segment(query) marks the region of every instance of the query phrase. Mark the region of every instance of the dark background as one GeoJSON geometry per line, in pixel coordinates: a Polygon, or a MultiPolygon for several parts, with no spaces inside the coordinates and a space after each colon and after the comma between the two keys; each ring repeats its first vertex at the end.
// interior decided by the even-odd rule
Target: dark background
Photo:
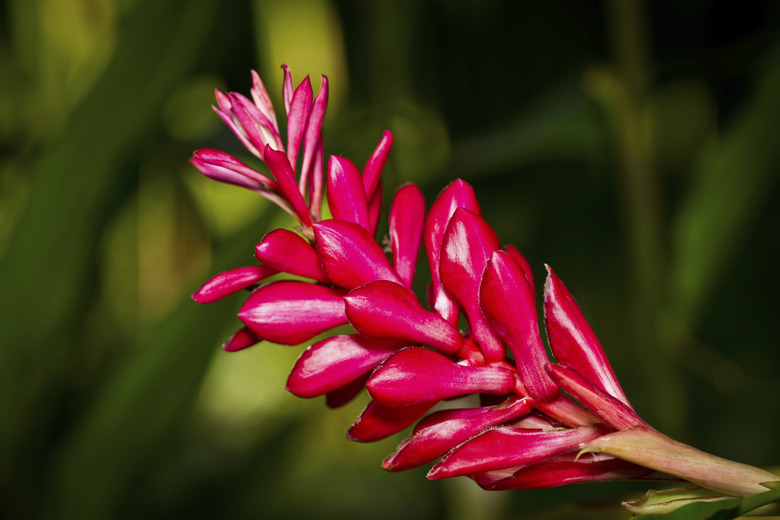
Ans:
{"type": "Polygon", "coordinates": [[[542,284],[543,262],[552,265],[583,307],[638,412],[660,430],[708,452],[756,465],[780,464],[780,348],[777,259],[780,236],[780,14],[775,2],[660,1],[656,2],[362,1],[73,0],[4,0],[0,10],[0,517],[17,519],[330,518],[626,518],[618,502],[647,487],[633,483],[583,485],[551,490],[485,493],[465,479],[429,483],[420,470],[390,475],[379,466],[402,436],[371,445],[350,444],[342,435],[366,403],[365,395],[341,410],[329,411],[320,400],[299,401],[282,388],[300,348],[263,344],[233,355],[217,348],[236,326],[241,295],[203,308],[188,297],[205,279],[222,270],[252,263],[253,246],[272,227],[289,224],[265,199],[202,178],[186,161],[195,149],[209,146],[242,155],[241,146],[210,108],[215,87],[249,93],[251,68],[258,69],[279,108],[282,62],[291,65],[296,82],[311,73],[316,91],[321,72],[331,79],[331,102],[325,129],[326,150],[363,164],[386,127],[397,137],[385,175],[385,196],[406,180],[419,183],[429,202],[457,176],[471,182],[498,237],[525,252],[542,284]]]}

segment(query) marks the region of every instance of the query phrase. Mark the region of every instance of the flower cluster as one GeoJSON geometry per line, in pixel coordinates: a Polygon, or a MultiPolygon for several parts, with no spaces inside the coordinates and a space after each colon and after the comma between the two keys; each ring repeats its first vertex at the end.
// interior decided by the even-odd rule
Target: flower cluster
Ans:
{"type": "Polygon", "coordinates": [[[217,92],[218,106],[213,107],[250,152],[267,165],[270,177],[219,150],[198,150],[191,161],[206,176],[256,191],[279,205],[300,221],[299,228],[271,230],[254,249],[258,264],[221,273],[203,285],[193,299],[206,304],[245,288],[252,291],[238,314],[244,325],[223,347],[235,352],[264,340],[285,345],[303,344],[339,326],[352,325],[353,334],[332,335],[307,347],[291,370],[286,389],[305,399],[325,395],[329,407],[344,405],[365,388],[372,399],[346,434],[352,440],[366,442],[381,440],[417,423],[411,434],[383,463],[386,470],[397,471],[437,461],[428,474],[430,480],[467,475],[485,489],[536,488],[588,481],[658,478],[684,479],[727,494],[757,493],[773,475],[709,456],[707,471],[681,465],[680,456],[700,457],[649,427],[631,407],[597,339],[571,294],[549,266],[544,291],[544,324],[555,363],[550,362],[540,335],[534,283],[529,263],[513,245],[504,247],[483,217],[472,187],[458,179],[441,192],[427,212],[424,197],[417,186],[407,183],[394,194],[389,214],[389,256],[376,237],[382,198],[380,177],[392,145],[392,133],[386,132],[362,171],[346,158],[330,156],[323,181],[322,123],[327,101],[327,79],[315,98],[308,77],[295,88],[288,67],[283,67],[287,139],[283,143],[272,104],[259,77],[253,73],[252,101],[236,93],[217,92]],[[431,274],[426,308],[411,289],[420,248],[424,243],[431,274]],[[473,407],[432,409],[443,401],[471,395],[473,407]],[[739,477],[713,477],[713,467],[734,469],[739,477]],[[300,278],[260,283],[281,272],[300,278]],[[333,218],[322,219],[323,191],[333,218]]]}

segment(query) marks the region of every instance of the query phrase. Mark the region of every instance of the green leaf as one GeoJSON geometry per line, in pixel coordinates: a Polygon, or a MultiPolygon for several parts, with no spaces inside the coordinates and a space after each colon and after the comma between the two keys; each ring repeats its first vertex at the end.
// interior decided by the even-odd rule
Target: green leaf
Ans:
{"type": "MultiPolygon", "coordinates": [[[[780,501],[780,481],[762,484],[771,490],[759,494],[740,497],[727,497],[675,498],[667,502],[660,502],[645,511],[653,511],[649,514],[639,514],[635,518],[662,518],[666,520],[728,520],[737,518],[758,508],[780,501]],[[684,503],[679,507],[674,507],[680,503],[684,503]]],[[[667,498],[680,497],[679,490],[671,490],[667,498]]],[[[664,497],[665,492],[655,493],[655,498],[664,497]]]]}
{"type": "MultiPolygon", "coordinates": [[[[678,508],[668,513],[662,514],[639,515],[637,518],[661,518],[669,520],[706,520],[712,518],[716,514],[720,512],[732,511],[736,508],[737,499],[731,498],[725,498],[713,501],[697,501],[678,508]]],[[[735,518],[735,516],[727,516],[726,518],[735,518]]]]}
{"type": "MultiPolygon", "coordinates": [[[[223,333],[224,324],[236,310],[229,300],[205,306],[186,298],[176,310],[163,320],[146,335],[138,339],[131,352],[101,390],[83,421],[74,427],[55,462],[53,483],[48,494],[48,518],[71,519],[112,518],[116,506],[135,479],[160,452],[172,448],[176,431],[180,428],[197,397],[212,356],[218,352],[218,335],[223,333]]],[[[256,237],[256,229],[269,229],[276,208],[269,206],[263,217],[231,239],[228,245],[217,248],[216,269],[235,266],[248,258],[247,247],[256,237]]]]}
{"type": "Polygon", "coordinates": [[[681,507],[691,503],[703,503],[719,501],[726,499],[733,499],[733,497],[726,497],[721,494],[696,486],[686,486],[684,487],[658,491],[656,490],[649,490],[642,498],[621,503],[627,509],[636,515],[652,515],[667,514],[681,507]]]}
{"type": "Polygon", "coordinates": [[[780,131],[780,69],[776,65],[780,47],[776,45],[767,55],[752,97],[728,129],[716,140],[711,141],[699,158],[690,192],[674,219],[671,286],[674,311],[684,325],[694,323],[721,273],[741,245],[751,225],[767,202],[779,180],[777,164],[780,159],[780,148],[776,147],[775,137],[780,131]]]}
{"type": "Polygon", "coordinates": [[[530,113],[522,113],[510,124],[455,143],[450,161],[453,169],[446,170],[446,174],[467,179],[485,176],[495,172],[515,168],[519,165],[535,161],[568,160],[596,162],[605,145],[600,134],[592,130],[599,125],[598,113],[582,93],[570,88],[555,91],[530,113]]]}
{"type": "Polygon", "coordinates": [[[199,49],[205,45],[218,3],[214,0],[173,0],[164,2],[141,2],[123,20],[113,61],[82,104],[67,123],[67,131],[44,147],[25,173],[29,183],[29,197],[0,262],[0,314],[4,323],[0,330],[0,404],[4,417],[0,424],[0,482],[16,480],[10,460],[21,457],[19,447],[36,427],[35,420],[58,383],[55,376],[60,358],[78,356],[79,343],[71,337],[94,282],[95,270],[94,254],[117,187],[135,173],[122,165],[141,143],[148,142],[169,94],[195,64],[199,49]]]}

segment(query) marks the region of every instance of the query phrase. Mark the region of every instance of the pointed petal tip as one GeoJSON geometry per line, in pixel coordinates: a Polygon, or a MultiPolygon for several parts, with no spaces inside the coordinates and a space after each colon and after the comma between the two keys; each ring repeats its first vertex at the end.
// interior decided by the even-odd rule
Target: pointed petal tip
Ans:
{"type": "Polygon", "coordinates": [[[398,455],[408,443],[409,443],[410,439],[405,439],[401,443],[396,450],[383,460],[382,465],[383,469],[391,472],[400,471],[408,468],[404,467],[399,467],[396,462],[398,455]]]}
{"type": "Polygon", "coordinates": [[[232,269],[218,274],[213,277],[202,285],[199,290],[193,294],[193,298],[196,302],[204,304],[214,302],[232,294],[248,288],[254,284],[264,279],[277,273],[277,271],[263,265],[250,266],[232,269]]]}
{"type": "Polygon", "coordinates": [[[646,422],[638,416],[632,407],[619,399],[611,395],[572,367],[553,363],[549,363],[544,366],[546,371],[562,390],[563,390],[615,429],[622,430],[638,426],[647,426],[646,422]]]}
{"type": "Polygon", "coordinates": [[[612,368],[608,358],[595,333],[587,321],[579,305],[565,285],[550,266],[546,266],[548,273],[544,290],[544,313],[546,330],[553,355],[561,364],[573,368],[611,396],[621,401],[630,408],[630,404],[612,368]]]}
{"type": "Polygon", "coordinates": [[[375,195],[377,190],[381,188],[381,176],[393,144],[393,134],[386,130],[367,162],[363,169],[363,183],[366,196],[369,200],[375,195]]]}
{"type": "Polygon", "coordinates": [[[439,462],[430,469],[426,475],[426,479],[431,480],[440,480],[446,478],[450,476],[445,467],[439,462]]]}
{"type": "Polygon", "coordinates": [[[249,327],[244,327],[240,329],[224,343],[223,343],[221,348],[226,352],[237,352],[245,349],[257,344],[263,340],[252,331],[249,327]]]}
{"type": "Polygon", "coordinates": [[[439,401],[435,401],[420,403],[416,405],[393,407],[387,407],[372,400],[366,407],[347,432],[347,439],[358,442],[373,442],[384,439],[407,428],[418,420],[439,401]]]}

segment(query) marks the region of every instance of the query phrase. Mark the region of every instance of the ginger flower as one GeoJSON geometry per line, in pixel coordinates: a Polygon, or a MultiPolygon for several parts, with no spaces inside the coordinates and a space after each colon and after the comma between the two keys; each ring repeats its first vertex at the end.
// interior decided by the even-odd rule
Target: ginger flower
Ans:
{"type": "Polygon", "coordinates": [[[625,479],[685,480],[726,495],[756,494],[768,489],[760,484],[779,479],[769,472],[710,456],[663,436],[642,420],[630,405],[600,344],[571,294],[549,266],[544,291],[544,324],[555,363],[549,359],[541,337],[534,281],[529,263],[515,247],[503,245],[483,217],[472,187],[460,179],[449,184],[427,210],[423,195],[415,185],[405,184],[394,193],[389,218],[389,256],[376,234],[382,199],[380,178],[392,146],[393,135],[386,131],[362,171],[346,158],[330,156],[323,182],[322,124],[327,100],[327,78],[314,98],[308,78],[294,89],[289,69],[284,66],[284,102],[287,119],[287,140],[282,140],[271,102],[258,75],[253,73],[252,101],[236,93],[218,93],[216,111],[251,153],[266,164],[269,173],[261,173],[222,151],[198,150],[191,161],[204,175],[258,192],[298,218],[300,228],[271,230],[255,248],[256,264],[218,274],[192,296],[200,303],[209,303],[246,288],[251,292],[237,315],[244,325],[222,348],[234,352],[263,341],[288,345],[307,343],[325,334],[303,351],[288,377],[287,390],[306,399],[325,395],[328,406],[341,406],[366,389],[371,400],[347,433],[349,439],[364,442],[376,441],[417,425],[382,465],[391,472],[433,463],[428,479],[468,476],[485,489],[540,488],[580,482],[625,479]],[[411,288],[422,243],[431,272],[427,301],[422,302],[411,288]],[[440,409],[443,400],[475,395],[480,406],[440,409]],[[328,335],[333,328],[347,324],[355,330],[352,334],[328,335]],[[324,191],[332,219],[321,219],[324,191]],[[309,280],[284,280],[284,273],[309,280]]]}

